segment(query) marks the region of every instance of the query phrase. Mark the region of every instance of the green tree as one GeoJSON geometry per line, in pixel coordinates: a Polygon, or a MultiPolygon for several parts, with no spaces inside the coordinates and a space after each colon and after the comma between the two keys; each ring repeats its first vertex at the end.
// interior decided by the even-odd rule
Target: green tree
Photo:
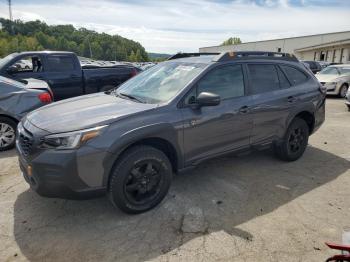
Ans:
{"type": "Polygon", "coordinates": [[[232,45],[241,44],[242,42],[240,38],[238,37],[230,37],[230,38],[224,41],[221,45],[222,46],[232,45]]]}
{"type": "Polygon", "coordinates": [[[2,57],[17,51],[45,50],[58,50],[75,52],[80,56],[90,57],[92,52],[92,59],[129,61],[148,61],[148,55],[143,46],[139,43],[122,37],[118,35],[110,35],[103,33],[101,34],[94,31],[83,28],[76,29],[71,25],[60,25],[50,26],[45,23],[38,20],[27,22],[23,22],[19,20],[12,22],[7,19],[0,18],[0,22],[2,25],[2,30],[0,30],[0,56],[2,57]]]}

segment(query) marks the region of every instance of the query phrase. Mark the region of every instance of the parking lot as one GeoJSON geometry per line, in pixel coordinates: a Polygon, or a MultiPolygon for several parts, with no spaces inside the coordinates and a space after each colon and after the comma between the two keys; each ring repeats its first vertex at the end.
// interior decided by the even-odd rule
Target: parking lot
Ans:
{"type": "Polygon", "coordinates": [[[175,178],[169,194],[160,206],[144,214],[132,216],[127,215],[112,207],[106,198],[82,201],[74,201],[42,198],[30,190],[21,175],[18,166],[15,150],[0,153],[0,254],[1,260],[59,261],[142,261],[146,260],[165,261],[322,261],[332,254],[324,245],[325,241],[341,242],[342,227],[350,225],[350,149],[350,114],[344,105],[344,100],[329,98],[327,102],[327,111],[326,122],[318,132],[310,138],[310,144],[304,156],[297,162],[288,163],[277,160],[269,150],[245,155],[224,157],[206,162],[193,171],[175,178]]]}

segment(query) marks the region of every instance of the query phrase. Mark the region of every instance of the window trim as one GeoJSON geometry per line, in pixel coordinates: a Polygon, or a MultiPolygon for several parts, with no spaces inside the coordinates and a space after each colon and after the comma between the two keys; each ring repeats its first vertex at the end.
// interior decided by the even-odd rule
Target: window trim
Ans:
{"type": "Polygon", "coordinates": [[[220,98],[220,101],[224,101],[229,100],[240,98],[247,96],[248,89],[247,88],[248,80],[246,74],[244,63],[235,63],[229,62],[231,63],[220,64],[211,68],[210,68],[205,72],[197,79],[196,80],[191,87],[183,96],[180,101],[178,105],[179,108],[187,108],[193,106],[190,104],[186,104],[185,101],[186,97],[194,90],[192,89],[196,89],[196,96],[198,96],[197,92],[198,84],[206,75],[217,69],[227,66],[234,66],[239,65],[241,68],[242,74],[243,76],[244,94],[241,96],[234,97],[230,98],[226,98],[224,99],[220,98]]]}
{"type": "Polygon", "coordinates": [[[306,83],[308,80],[309,82],[310,76],[298,68],[292,65],[283,64],[279,64],[279,66],[280,68],[287,78],[291,85],[290,89],[291,88],[292,88],[299,85],[306,83]],[[293,83],[290,78],[289,78],[287,73],[285,71],[282,66],[286,66],[291,67],[303,74],[305,77],[306,75],[306,80],[298,84],[293,84],[293,83]]]}

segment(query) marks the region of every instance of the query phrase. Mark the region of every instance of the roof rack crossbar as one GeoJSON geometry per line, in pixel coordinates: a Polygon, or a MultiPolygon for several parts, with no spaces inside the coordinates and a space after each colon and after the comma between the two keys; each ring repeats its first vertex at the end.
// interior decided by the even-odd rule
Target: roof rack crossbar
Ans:
{"type": "Polygon", "coordinates": [[[297,61],[299,60],[293,55],[294,54],[275,52],[263,51],[234,51],[230,52],[224,52],[215,57],[214,57],[213,61],[218,62],[222,62],[234,60],[244,60],[249,59],[260,58],[276,60],[297,61]]]}
{"type": "Polygon", "coordinates": [[[201,52],[203,53],[178,53],[168,58],[167,60],[172,60],[182,58],[193,57],[197,57],[205,55],[219,55],[220,53],[216,52],[218,53],[205,53],[201,52]]]}

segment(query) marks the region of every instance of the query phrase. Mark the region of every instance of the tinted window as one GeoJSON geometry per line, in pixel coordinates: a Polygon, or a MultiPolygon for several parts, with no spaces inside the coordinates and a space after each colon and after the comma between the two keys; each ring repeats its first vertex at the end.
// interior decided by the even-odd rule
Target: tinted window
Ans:
{"type": "Polygon", "coordinates": [[[50,66],[50,70],[55,72],[59,72],[70,71],[74,70],[74,61],[72,57],[68,56],[49,56],[48,58],[48,62],[50,66]]]}
{"type": "Polygon", "coordinates": [[[288,88],[290,87],[290,83],[289,82],[285,75],[280,68],[277,68],[277,69],[280,85],[281,88],[288,88]]]}
{"type": "Polygon", "coordinates": [[[232,65],[220,67],[211,71],[200,80],[197,86],[197,94],[204,92],[210,92],[219,95],[221,99],[232,98],[242,96],[244,95],[244,85],[243,74],[241,65],[232,65]]]}
{"type": "Polygon", "coordinates": [[[286,74],[288,78],[292,84],[293,85],[297,85],[302,83],[306,81],[307,81],[307,76],[303,73],[297,69],[289,66],[281,66],[284,71],[286,74]]]}
{"type": "Polygon", "coordinates": [[[250,75],[252,87],[252,91],[251,89],[252,94],[257,94],[272,91],[280,89],[279,85],[279,81],[277,71],[274,65],[254,64],[249,64],[248,67],[250,75]]]}

